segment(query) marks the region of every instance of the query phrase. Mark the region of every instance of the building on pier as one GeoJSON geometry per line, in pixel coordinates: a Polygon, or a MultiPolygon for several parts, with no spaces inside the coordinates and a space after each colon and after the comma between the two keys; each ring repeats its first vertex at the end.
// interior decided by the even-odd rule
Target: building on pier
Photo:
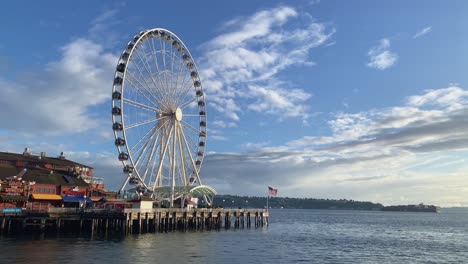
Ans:
{"type": "Polygon", "coordinates": [[[40,155],[33,155],[27,147],[24,152],[20,154],[14,153],[0,152],[0,208],[26,208],[29,210],[36,210],[40,211],[45,210],[49,207],[78,207],[83,205],[86,200],[90,206],[93,202],[88,198],[95,189],[104,192],[102,183],[93,181],[93,168],[70,160],[66,159],[63,152],[57,157],[48,157],[45,152],[41,152],[40,155]]]}
{"type": "MultiPolygon", "coordinates": [[[[104,187],[102,179],[93,176],[93,168],[67,159],[62,152],[58,157],[47,157],[45,152],[41,152],[40,155],[33,155],[27,147],[22,154],[4,152],[0,152],[0,211],[4,208],[13,208],[31,211],[38,211],[43,212],[52,207],[77,208],[104,208],[108,209],[143,208],[170,207],[171,188],[166,186],[156,188],[154,197],[145,196],[131,190],[120,193],[107,191],[104,187]]],[[[198,201],[197,197],[212,196],[216,195],[215,190],[205,184],[195,186],[175,186],[174,190],[179,194],[174,201],[174,207],[181,208],[187,207],[196,209],[198,201]]]]}

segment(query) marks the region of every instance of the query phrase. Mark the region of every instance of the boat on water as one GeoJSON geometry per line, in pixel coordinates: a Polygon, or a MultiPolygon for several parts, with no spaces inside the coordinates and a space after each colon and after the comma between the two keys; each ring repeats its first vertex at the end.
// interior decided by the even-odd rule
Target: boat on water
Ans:
{"type": "Polygon", "coordinates": [[[440,208],[439,206],[431,205],[426,205],[422,203],[421,204],[415,205],[400,205],[390,206],[386,206],[382,208],[382,211],[391,211],[410,212],[427,212],[438,213],[440,212],[440,208]]]}

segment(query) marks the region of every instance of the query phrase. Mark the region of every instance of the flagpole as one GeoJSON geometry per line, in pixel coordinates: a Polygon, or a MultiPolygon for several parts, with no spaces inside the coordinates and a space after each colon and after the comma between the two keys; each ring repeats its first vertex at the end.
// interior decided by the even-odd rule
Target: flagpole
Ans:
{"type": "Polygon", "coordinates": [[[267,194],[267,212],[269,209],[269,194],[267,194]]]}

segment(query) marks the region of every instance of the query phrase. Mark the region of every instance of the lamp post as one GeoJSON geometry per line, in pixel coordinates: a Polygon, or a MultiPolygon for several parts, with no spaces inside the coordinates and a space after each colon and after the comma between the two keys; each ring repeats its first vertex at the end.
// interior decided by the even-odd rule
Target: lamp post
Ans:
{"type": "Polygon", "coordinates": [[[32,186],[36,184],[36,182],[35,181],[32,181],[28,182],[27,196],[26,205],[26,210],[28,210],[29,200],[29,198],[32,186]]]}
{"type": "Polygon", "coordinates": [[[87,198],[86,194],[82,197],[84,198],[83,209],[84,211],[86,208],[86,198],[87,198]]]}
{"type": "Polygon", "coordinates": [[[225,207],[225,199],[221,200],[223,201],[223,210],[225,207]]]}
{"type": "Polygon", "coordinates": [[[248,208],[248,200],[244,201],[246,202],[246,208],[248,208]]]}

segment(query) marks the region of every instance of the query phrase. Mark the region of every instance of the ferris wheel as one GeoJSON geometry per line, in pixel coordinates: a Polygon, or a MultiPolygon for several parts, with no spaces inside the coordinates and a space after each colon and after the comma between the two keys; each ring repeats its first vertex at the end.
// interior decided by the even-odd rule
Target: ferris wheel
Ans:
{"type": "Polygon", "coordinates": [[[213,189],[202,185],[199,173],[205,153],[207,132],[205,100],[204,94],[196,65],[187,47],[173,32],[160,28],[142,31],[129,40],[118,61],[114,77],[112,99],[112,116],[115,145],[119,153],[118,158],[122,163],[124,172],[126,176],[122,184],[121,191],[133,188],[140,193],[149,193],[153,198],[158,195],[171,203],[186,192],[202,186],[204,188],[197,188],[202,194],[215,193],[213,189]]]}

